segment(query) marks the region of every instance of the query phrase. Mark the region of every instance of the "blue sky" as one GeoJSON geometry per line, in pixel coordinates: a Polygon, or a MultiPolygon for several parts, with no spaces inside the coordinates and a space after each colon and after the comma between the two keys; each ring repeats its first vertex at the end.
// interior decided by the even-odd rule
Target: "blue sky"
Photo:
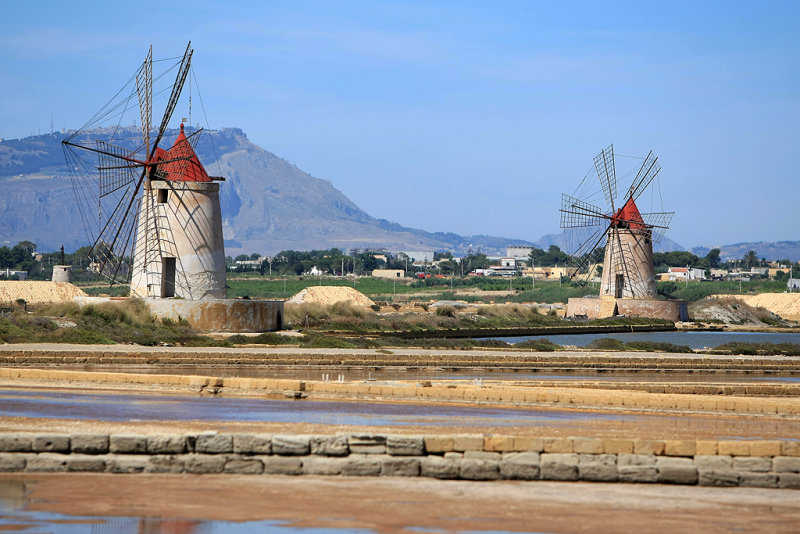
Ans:
{"type": "MultiPolygon", "coordinates": [[[[572,192],[591,168],[593,155],[612,142],[618,154],[644,156],[651,148],[661,159],[660,191],[644,200],[641,211],[677,211],[667,236],[686,246],[800,239],[800,165],[800,2],[238,2],[229,7],[217,2],[111,4],[75,1],[4,3],[0,29],[0,137],[11,138],[49,131],[52,112],[55,129],[79,127],[130,78],[152,43],[156,59],[179,55],[190,39],[196,52],[192,64],[210,127],[240,126],[251,140],[319,178],[327,179],[373,216],[432,231],[497,235],[533,240],[558,230],[560,192],[572,192]]],[[[620,158],[619,175],[638,160],[620,158]]],[[[193,118],[202,115],[195,94],[193,118]]]]}

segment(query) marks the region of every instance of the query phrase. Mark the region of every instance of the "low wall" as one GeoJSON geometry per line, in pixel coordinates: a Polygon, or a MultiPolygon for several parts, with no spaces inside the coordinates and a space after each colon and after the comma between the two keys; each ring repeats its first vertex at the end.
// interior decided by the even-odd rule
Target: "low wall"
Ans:
{"type": "Polygon", "coordinates": [[[331,475],[366,476],[422,476],[442,479],[497,480],[501,479],[659,483],[717,486],[743,486],[800,489],[800,441],[670,441],[611,439],[522,437],[473,434],[423,436],[366,434],[308,435],[285,434],[211,433],[174,435],[106,434],[0,433],[0,472],[66,472],[235,474],[331,475]]]}
{"type": "Polygon", "coordinates": [[[688,321],[688,310],[686,301],[678,300],[636,299],[583,298],[570,298],[567,304],[566,317],[584,316],[590,319],[605,318],[617,315],[623,315],[633,317],[642,317],[658,319],[664,319],[676,322],[688,321]]]}
{"type": "Polygon", "coordinates": [[[175,320],[183,317],[195,328],[203,330],[219,332],[263,332],[281,330],[283,326],[284,314],[284,302],[280,300],[216,299],[193,300],[171,299],[155,299],[149,298],[145,300],[154,316],[161,318],[169,318],[175,320]]]}
{"type": "MultiPolygon", "coordinates": [[[[283,329],[284,315],[284,300],[216,299],[193,300],[145,298],[145,302],[154,316],[160,319],[168,318],[177,321],[184,318],[194,328],[211,332],[252,333],[275,331],[283,329]]],[[[78,305],[83,306],[126,301],[128,297],[77,297],[73,299],[78,305]]]]}

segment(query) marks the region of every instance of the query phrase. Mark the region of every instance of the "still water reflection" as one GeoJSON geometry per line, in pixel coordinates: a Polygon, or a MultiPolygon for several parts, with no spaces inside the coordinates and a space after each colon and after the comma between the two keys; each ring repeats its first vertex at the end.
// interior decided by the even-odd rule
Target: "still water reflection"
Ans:
{"type": "MultiPolygon", "coordinates": [[[[0,532],[50,532],[62,534],[153,534],[158,533],[181,534],[202,534],[223,533],[240,534],[256,532],[282,534],[340,534],[344,532],[367,533],[375,532],[370,529],[337,528],[323,527],[296,527],[288,525],[286,521],[265,520],[236,522],[230,521],[188,518],[167,518],[147,516],[131,517],[110,515],[106,516],[73,516],[32,508],[28,493],[25,480],[0,478],[0,532]]],[[[38,502],[35,508],[39,508],[43,505],[38,502]]]]}

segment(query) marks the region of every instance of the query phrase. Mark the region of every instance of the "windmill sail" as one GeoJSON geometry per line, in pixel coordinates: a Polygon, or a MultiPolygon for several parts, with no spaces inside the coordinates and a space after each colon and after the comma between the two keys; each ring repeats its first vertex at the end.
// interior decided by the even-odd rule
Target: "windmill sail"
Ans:
{"type": "Polygon", "coordinates": [[[611,207],[612,211],[615,211],[614,201],[617,196],[617,190],[615,169],[613,144],[602,151],[599,155],[594,158],[594,164],[606,201],[611,207]]]}
{"type": "Polygon", "coordinates": [[[658,163],[658,158],[653,155],[651,150],[639,170],[628,192],[628,198],[638,199],[641,194],[650,184],[660,171],[661,167],[658,163]]]}
{"type": "MultiPolygon", "coordinates": [[[[168,87],[170,96],[155,139],[151,140],[153,105],[153,86],[154,82],[152,46],[148,51],[145,59],[127,85],[80,129],[62,141],[67,159],[82,221],[92,244],[89,254],[91,267],[114,282],[128,277],[139,210],[145,181],[159,174],[159,165],[186,164],[190,156],[173,153],[171,157],[163,158],[164,151],[159,147],[177,104],[191,64],[192,51],[190,42],[177,67],[175,82],[168,87]],[[124,136],[131,131],[119,127],[121,113],[134,108],[138,100],[141,137],[135,140],[124,136]],[[85,130],[99,126],[111,128],[111,140],[87,140],[85,130]]],[[[161,80],[167,72],[163,72],[154,79],[161,80]]]]}

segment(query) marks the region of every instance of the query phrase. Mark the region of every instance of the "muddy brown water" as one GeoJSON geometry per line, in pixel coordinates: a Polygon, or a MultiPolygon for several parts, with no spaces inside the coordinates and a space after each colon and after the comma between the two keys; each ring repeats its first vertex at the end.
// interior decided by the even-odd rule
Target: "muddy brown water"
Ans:
{"type": "Polygon", "coordinates": [[[179,432],[207,430],[318,433],[364,431],[419,434],[474,433],[518,435],[614,437],[657,439],[800,439],[800,419],[762,416],[742,417],[731,414],[670,413],[594,409],[538,407],[500,407],[487,404],[469,404],[343,400],[288,400],[281,398],[208,396],[197,394],[170,395],[151,391],[133,392],[40,388],[0,387],[0,427],[25,431],[179,432]]]}

